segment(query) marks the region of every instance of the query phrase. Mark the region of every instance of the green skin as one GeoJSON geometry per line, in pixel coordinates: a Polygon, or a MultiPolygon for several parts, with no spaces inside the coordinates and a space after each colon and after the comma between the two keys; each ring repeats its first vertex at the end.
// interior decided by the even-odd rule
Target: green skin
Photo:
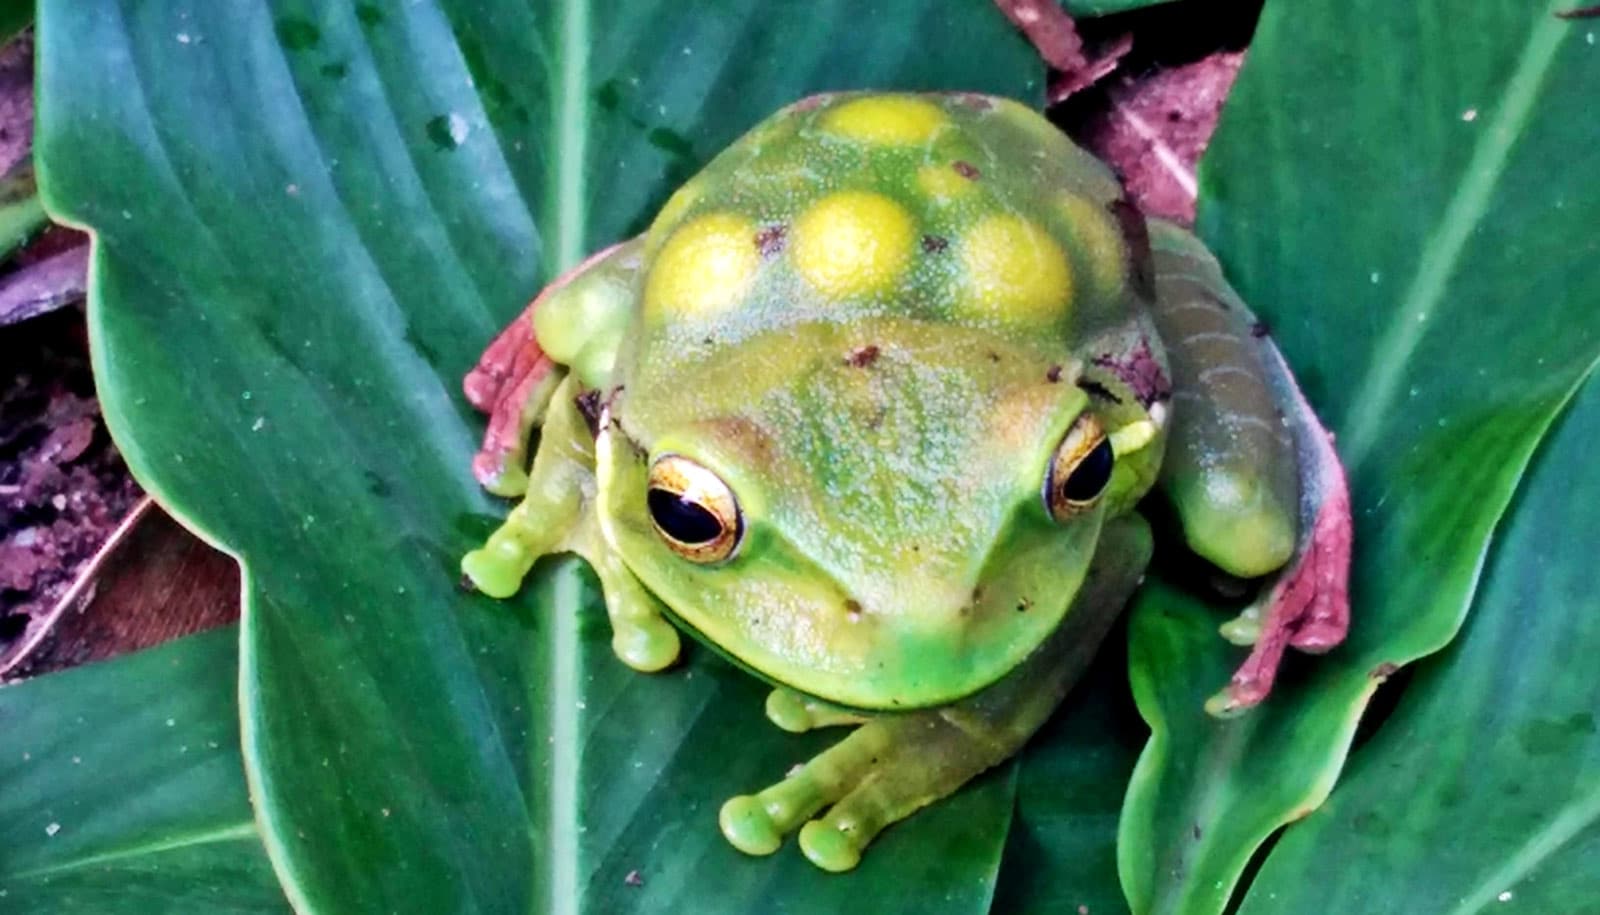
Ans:
{"type": "Polygon", "coordinates": [[[1011,102],[968,95],[906,97],[937,105],[949,122],[920,144],[831,136],[819,119],[860,94],[813,98],[777,113],[715,159],[645,235],[591,259],[534,302],[531,340],[513,355],[492,348],[479,372],[519,375],[515,392],[501,395],[480,475],[492,491],[523,497],[503,526],[463,561],[463,571],[485,594],[510,596],[540,555],[571,551],[588,559],[602,582],[618,657],[641,672],[665,669],[681,650],[674,622],[775,686],[767,715],[785,731],[857,723],[851,735],[775,785],[722,807],[721,830],[741,851],[768,855],[797,827],[803,853],[825,870],[849,870],[876,833],[1014,754],[1060,702],[1139,581],[1151,551],[1149,530],[1134,507],[1156,485],[1174,501],[1190,547],[1228,571],[1250,577],[1282,568],[1296,548],[1298,461],[1245,320],[1201,244],[1177,226],[1142,220],[1107,169],[1033,113],[1011,102]],[[872,190],[911,213],[921,244],[891,285],[840,297],[809,285],[796,267],[794,220],[819,198],[839,190],[872,190]],[[673,233],[706,213],[735,213],[759,228],[760,265],[735,301],[707,310],[646,308],[647,283],[673,233]],[[996,212],[1018,215],[1045,229],[1068,258],[1073,292],[1061,308],[975,309],[964,238],[976,221],[996,212]],[[710,563],[679,555],[656,529],[645,500],[651,463],[670,453],[708,468],[735,494],[743,530],[732,556],[710,563]],[[1101,495],[1064,518],[1053,515],[1041,491],[1065,431],[1091,412],[1114,443],[1115,467],[1101,495]],[[931,200],[916,175],[947,163],[974,186],[955,201],[931,200]],[[523,472],[527,435],[541,429],[531,471],[523,472]]]}

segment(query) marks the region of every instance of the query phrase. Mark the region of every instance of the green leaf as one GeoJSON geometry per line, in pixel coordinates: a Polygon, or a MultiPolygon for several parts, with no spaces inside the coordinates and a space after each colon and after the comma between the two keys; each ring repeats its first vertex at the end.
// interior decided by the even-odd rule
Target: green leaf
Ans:
{"type": "Polygon", "coordinates": [[[732,0],[624,8],[578,2],[234,3],[51,0],[41,7],[39,143],[43,192],[54,213],[96,230],[90,320],[106,418],[137,477],[179,515],[242,558],[247,572],[242,669],[245,757],[270,853],[303,911],[552,911],[741,906],[760,894],[799,909],[948,898],[952,912],[986,909],[1012,802],[1006,771],[889,836],[855,875],[834,879],[812,872],[791,844],[770,860],[741,859],[715,829],[715,803],[762,786],[817,747],[761,724],[756,687],[727,688],[702,665],[652,678],[629,674],[610,656],[592,581],[569,564],[547,564],[519,598],[505,604],[458,591],[456,562],[507,508],[479,492],[467,469],[482,424],[459,395],[459,379],[484,344],[559,266],[639,228],[676,182],[770,109],[816,89],[857,86],[958,87],[1036,97],[1042,75],[1032,50],[988,4],[902,3],[873,18],[848,1],[776,5],[732,0]]]}
{"type": "Polygon", "coordinates": [[[1146,594],[1135,611],[1131,662],[1136,698],[1155,732],[1131,787],[1121,840],[1123,881],[1136,912],[1221,912],[1252,852],[1279,826],[1314,810],[1332,787],[1367,699],[1389,671],[1446,645],[1460,626],[1476,585],[1487,542],[1542,432],[1600,354],[1600,247],[1592,228],[1600,203],[1600,152],[1591,88],[1600,77],[1600,59],[1587,37],[1593,25],[1554,16],[1565,4],[1501,0],[1464,6],[1444,0],[1398,5],[1377,0],[1270,4],[1202,171],[1201,228],[1241,292],[1266,317],[1313,402],[1329,421],[1350,471],[1357,523],[1351,639],[1325,658],[1295,662],[1267,705],[1233,722],[1208,721],[1199,705],[1238,657],[1205,631],[1218,620],[1161,593],[1146,594]],[[1306,35],[1351,36],[1349,40],[1306,41],[1306,35]]]}
{"type": "Polygon", "coordinates": [[[1595,912],[1600,877],[1592,863],[1600,842],[1600,684],[1593,675],[1593,659],[1600,654],[1600,596],[1593,587],[1594,545],[1600,542],[1600,476],[1593,471],[1593,443],[1600,439],[1600,382],[1591,379],[1540,452],[1500,534],[1460,642],[1420,666],[1395,715],[1352,759],[1350,770],[1324,807],[1290,831],[1271,853],[1245,901],[1245,914],[1319,910],[1465,913],[1496,909],[1527,912],[1595,912]]]}
{"type": "Polygon", "coordinates": [[[1117,648],[1127,640],[1120,626],[1108,636],[1092,668],[1045,727],[1035,736],[1021,756],[1017,806],[1005,852],[993,912],[1079,912],[1081,907],[1099,915],[1127,910],[1116,874],[1117,825],[1124,793],[1147,731],[1139,722],[1128,691],[1126,655],[1117,648]]]}
{"type": "Polygon", "coordinates": [[[244,787],[235,701],[237,631],[231,627],[149,651],[0,689],[0,911],[23,913],[260,913],[289,911],[259,840],[244,787]]]}
{"type": "Polygon", "coordinates": [[[1173,2],[1173,0],[1062,0],[1062,6],[1074,16],[1087,18],[1123,12],[1173,2]]]}
{"type": "MultiPolygon", "coordinates": [[[[959,795],[920,814],[917,829],[890,829],[851,875],[835,879],[818,871],[790,844],[771,859],[753,862],[728,845],[716,828],[716,812],[729,793],[762,787],[838,740],[838,730],[795,736],[775,731],[762,712],[768,687],[707,651],[695,650],[686,669],[661,677],[644,677],[620,665],[612,655],[610,626],[589,571],[574,560],[551,577],[552,606],[562,606],[561,591],[583,594],[578,618],[579,668],[587,673],[580,703],[604,713],[577,716],[583,757],[576,784],[578,818],[574,847],[552,848],[590,910],[673,913],[709,910],[706,887],[716,886],[714,905],[724,911],[835,912],[858,906],[877,911],[903,911],[936,897],[945,911],[987,911],[1009,822],[1015,788],[1009,767],[988,774],[959,795]]],[[[549,836],[558,841],[565,826],[555,822],[549,836]]]]}

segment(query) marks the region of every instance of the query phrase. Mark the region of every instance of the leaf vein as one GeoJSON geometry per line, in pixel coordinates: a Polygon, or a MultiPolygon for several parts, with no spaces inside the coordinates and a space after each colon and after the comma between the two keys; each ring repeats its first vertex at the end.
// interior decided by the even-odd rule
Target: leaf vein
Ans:
{"type": "Polygon", "coordinates": [[[1570,29],[1552,15],[1561,2],[1546,3],[1547,10],[1534,14],[1537,18],[1516,67],[1495,106],[1495,115],[1484,124],[1459,186],[1440,217],[1418,261],[1412,280],[1374,351],[1374,355],[1350,402],[1369,406],[1352,418],[1350,429],[1345,430],[1343,454],[1350,473],[1354,477],[1382,434],[1383,425],[1414,351],[1431,325],[1429,318],[1440,303],[1468,242],[1486,215],[1493,194],[1507,168],[1511,151],[1533,112],[1539,91],[1556,57],[1556,51],[1570,29]]]}

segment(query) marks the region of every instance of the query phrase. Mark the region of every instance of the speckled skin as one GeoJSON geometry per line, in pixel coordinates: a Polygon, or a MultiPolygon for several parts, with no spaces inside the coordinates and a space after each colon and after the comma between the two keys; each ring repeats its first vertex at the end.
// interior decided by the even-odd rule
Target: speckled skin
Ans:
{"type": "MultiPolygon", "coordinates": [[[[480,473],[493,490],[525,496],[504,527],[463,562],[464,572],[488,594],[511,594],[539,554],[570,549],[588,558],[601,576],[621,658],[642,671],[666,667],[679,652],[668,615],[726,655],[778,685],[768,714],[787,729],[865,721],[851,737],[766,793],[728,802],[722,830],[746,852],[765,853],[825,805],[834,809],[802,831],[801,847],[823,868],[848,869],[875,832],[1013,753],[1053,709],[1131,591],[1149,554],[1148,532],[1132,509],[1163,473],[1181,482],[1180,514],[1206,517],[1205,553],[1256,575],[1282,565],[1294,547],[1295,459],[1286,437],[1229,451],[1230,435],[1208,437],[1210,424],[1281,425],[1238,316],[1230,316],[1224,290],[1158,310],[1148,230],[1108,170],[1026,107],[982,95],[846,95],[811,97],[774,115],[724,152],[669,200],[646,234],[590,260],[534,303],[533,332],[508,330],[468,388],[493,374],[497,419],[480,473]],[[666,455],[708,471],[732,521],[729,553],[685,553],[658,529],[644,499],[666,455]],[[1111,440],[1116,463],[1102,494],[1063,513],[1045,483],[1068,431],[1087,421],[1111,440]],[[1189,375],[1233,376],[1222,396],[1203,384],[1180,392],[1206,420],[1175,442],[1182,467],[1164,470],[1175,365],[1189,375]],[[531,474],[521,474],[522,437],[536,423],[543,433],[531,474]]],[[[1175,252],[1163,281],[1185,275],[1184,251],[1175,252]]]]}

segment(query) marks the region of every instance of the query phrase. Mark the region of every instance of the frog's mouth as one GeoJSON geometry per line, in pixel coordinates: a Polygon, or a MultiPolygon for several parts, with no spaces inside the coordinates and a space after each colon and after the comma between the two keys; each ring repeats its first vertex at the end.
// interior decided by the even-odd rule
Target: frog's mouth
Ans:
{"type": "Polygon", "coordinates": [[[1033,571],[1027,556],[1013,556],[965,602],[939,607],[910,600],[895,606],[874,606],[830,593],[827,585],[786,586],[776,568],[747,583],[706,591],[645,566],[637,570],[644,583],[663,599],[674,622],[730,661],[765,680],[843,706],[865,710],[907,710],[947,704],[985,689],[1016,669],[1065,624],[1071,598],[1082,585],[1085,563],[1063,570],[1060,563],[1045,564],[1050,576],[1033,571]]]}
{"type": "Polygon", "coordinates": [[[1003,681],[1038,652],[1060,626],[1045,629],[1037,642],[1024,646],[1011,657],[998,658],[999,663],[957,665],[958,677],[947,677],[932,663],[908,676],[842,677],[826,669],[778,664],[766,669],[759,665],[771,657],[758,657],[759,652],[737,653],[692,623],[691,618],[668,606],[663,612],[670,621],[734,666],[775,687],[783,687],[800,694],[820,699],[846,710],[872,713],[916,710],[943,706],[969,697],[1003,681]]]}

